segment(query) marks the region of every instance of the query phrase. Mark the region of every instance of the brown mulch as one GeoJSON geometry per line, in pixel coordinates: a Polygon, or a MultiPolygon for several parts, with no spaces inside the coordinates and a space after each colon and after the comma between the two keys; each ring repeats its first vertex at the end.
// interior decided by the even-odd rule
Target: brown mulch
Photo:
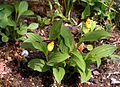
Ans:
{"type": "MultiPolygon", "coordinates": [[[[103,60],[102,64],[98,70],[95,65],[91,65],[92,72],[92,76],[90,80],[87,82],[83,84],[80,83],[80,77],[78,73],[73,74],[70,79],[66,79],[69,75],[64,76],[67,77],[62,81],[61,85],[58,85],[54,79],[51,73],[49,72],[44,73],[40,73],[36,71],[34,71],[27,67],[27,62],[32,59],[35,58],[40,58],[42,55],[42,59],[44,56],[41,52],[37,51],[29,50],[29,54],[26,58],[21,55],[21,54],[24,49],[21,49],[20,46],[21,43],[15,42],[10,42],[12,43],[1,44],[0,42],[0,87],[120,87],[120,82],[119,84],[120,78],[120,63],[119,61],[115,62],[109,59],[103,60]]],[[[37,14],[43,16],[45,16],[47,12],[47,9],[49,12],[48,5],[44,2],[47,0],[42,0],[43,5],[40,1],[39,3],[31,2],[31,3],[29,7],[30,8],[37,14]],[[44,8],[47,7],[46,9],[44,8]]],[[[102,40],[101,43],[113,44],[114,45],[118,46],[118,50],[115,52],[120,55],[120,30],[116,29],[112,32],[112,36],[107,40],[102,40]]],[[[46,26],[42,29],[38,29],[35,31],[34,32],[38,34],[45,39],[47,39],[48,31],[48,30],[50,26],[46,26]]],[[[76,40],[79,35],[77,28],[73,27],[70,27],[71,31],[75,37],[76,40]]],[[[27,22],[27,23],[32,21],[33,23],[33,19],[35,21],[37,20],[33,17],[32,19],[31,16],[27,22]]],[[[13,0],[9,0],[11,1],[13,0]]]]}
{"type": "MultiPolygon", "coordinates": [[[[1,44],[0,49],[0,87],[119,87],[120,85],[119,80],[120,82],[120,62],[114,63],[110,59],[104,60],[103,60],[102,64],[98,70],[95,65],[91,65],[92,73],[93,73],[91,79],[87,82],[81,85],[79,80],[80,76],[77,73],[71,76],[71,78],[67,80],[63,80],[61,85],[58,86],[55,81],[51,73],[49,72],[44,73],[40,73],[36,71],[34,71],[27,67],[27,64],[26,59],[29,61],[30,59],[44,57],[44,56],[41,52],[37,51],[27,50],[29,51],[29,55],[26,58],[22,56],[21,54],[23,50],[23,49],[20,48],[20,43],[16,42],[15,44],[14,42],[12,43],[1,44]],[[113,81],[115,80],[116,82],[113,81]],[[117,82],[118,80],[118,84],[117,82]]],[[[108,40],[104,41],[103,42],[116,45],[118,46],[118,51],[115,53],[120,54],[120,48],[119,50],[120,44],[120,31],[118,30],[114,30],[112,35],[108,40]]],[[[48,37],[43,35],[45,35],[47,34],[47,30],[44,29],[39,31],[39,34],[44,37],[48,37]],[[41,31],[43,34],[41,35],[41,31]]],[[[48,29],[48,27],[45,28],[48,29]]],[[[67,75],[66,76],[67,78],[67,75]]]]}

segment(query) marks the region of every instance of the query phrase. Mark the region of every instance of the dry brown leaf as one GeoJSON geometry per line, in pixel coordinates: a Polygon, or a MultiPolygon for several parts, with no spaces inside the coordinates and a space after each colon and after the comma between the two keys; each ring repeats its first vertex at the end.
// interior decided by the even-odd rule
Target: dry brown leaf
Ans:
{"type": "Polygon", "coordinates": [[[87,46],[83,43],[79,45],[81,46],[78,47],[78,49],[81,53],[86,47],[87,46]]]}

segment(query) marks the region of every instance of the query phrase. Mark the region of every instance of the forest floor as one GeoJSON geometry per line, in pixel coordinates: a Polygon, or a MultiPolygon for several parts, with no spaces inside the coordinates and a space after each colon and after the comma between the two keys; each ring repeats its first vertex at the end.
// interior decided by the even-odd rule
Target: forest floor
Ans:
{"type": "MultiPolygon", "coordinates": [[[[92,76],[90,80],[83,84],[80,83],[80,75],[77,73],[73,74],[68,80],[64,79],[61,84],[61,85],[58,86],[51,73],[49,72],[44,73],[40,73],[36,71],[34,71],[27,67],[27,65],[28,61],[35,58],[39,58],[45,55],[39,51],[28,49],[29,55],[26,57],[23,56],[22,53],[25,50],[21,48],[20,49],[21,42],[10,42],[8,43],[0,43],[0,87],[120,87],[120,59],[116,58],[113,57],[112,59],[108,58],[102,60],[102,63],[100,67],[98,69],[95,64],[91,65],[92,72],[92,76]]],[[[115,54],[120,55],[120,30],[118,29],[114,29],[112,32],[112,33],[111,37],[105,40],[102,40],[98,42],[95,43],[97,44],[104,43],[116,45],[118,48],[115,54]]],[[[49,26],[45,26],[45,27],[41,29],[38,29],[34,32],[45,38],[48,36],[48,30],[49,26]]],[[[80,33],[78,32],[77,32],[75,27],[73,28],[72,29],[72,33],[80,33]]],[[[38,6],[36,5],[32,5],[33,9],[34,10],[35,10],[34,6],[38,6]]],[[[42,13],[41,11],[40,13],[42,13]]],[[[29,20],[28,22],[30,22],[29,20]]],[[[44,13],[43,14],[44,16],[44,13]]]]}
{"type": "MultiPolygon", "coordinates": [[[[51,73],[50,72],[42,73],[41,73],[34,71],[27,67],[27,64],[26,60],[30,61],[28,60],[35,58],[39,58],[44,55],[42,53],[38,51],[28,50],[29,51],[29,55],[25,58],[21,55],[24,49],[20,48],[20,42],[10,42],[12,43],[1,44],[0,49],[0,87],[58,87],[51,73]]],[[[107,59],[103,60],[101,65],[99,69],[93,64],[94,65],[91,65],[92,72],[92,76],[91,79],[87,82],[83,84],[80,83],[79,78],[80,76],[76,73],[70,77],[71,78],[67,80],[63,80],[60,87],[120,87],[120,59],[112,58],[112,61],[111,59],[107,59]]],[[[120,55],[120,32],[118,29],[114,29],[110,38],[106,40],[103,40],[102,43],[106,43],[113,44],[117,46],[118,46],[118,50],[114,53],[120,55]]],[[[40,34],[43,33],[42,35],[47,34],[47,30],[43,29],[41,33],[41,29],[38,29],[37,32],[38,33],[40,34]]]]}

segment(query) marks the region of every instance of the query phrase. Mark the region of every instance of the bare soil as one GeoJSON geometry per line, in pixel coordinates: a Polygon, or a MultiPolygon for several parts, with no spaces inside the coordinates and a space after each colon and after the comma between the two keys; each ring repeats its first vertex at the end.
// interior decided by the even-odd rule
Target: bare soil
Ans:
{"type": "MultiPolygon", "coordinates": [[[[103,60],[101,65],[99,69],[97,69],[95,65],[91,65],[92,72],[92,76],[90,80],[87,82],[83,84],[80,83],[80,77],[78,73],[73,74],[69,79],[66,79],[69,75],[64,76],[66,77],[59,86],[58,85],[55,81],[51,73],[49,72],[44,73],[40,73],[36,71],[34,71],[27,67],[27,65],[28,61],[34,58],[40,58],[41,56],[44,57],[43,53],[42,53],[38,51],[29,49],[29,54],[26,58],[21,55],[21,54],[24,49],[20,48],[20,42],[10,42],[12,43],[1,44],[0,47],[0,87],[116,87],[120,87],[120,60],[116,60],[114,61],[110,59],[107,59],[103,60]]],[[[120,31],[118,30],[114,30],[112,36],[107,40],[101,42],[106,43],[113,44],[119,47],[118,48],[118,49],[115,54],[116,54],[120,55],[120,31]]],[[[44,29],[42,32],[46,33],[45,35],[47,34],[47,30],[44,29]]],[[[40,35],[41,35],[41,30],[40,28],[40,32],[38,28],[38,30],[40,35]]],[[[48,36],[44,36],[44,38],[46,37],[48,36]]],[[[44,35],[43,33],[42,35],[44,35]]]]}

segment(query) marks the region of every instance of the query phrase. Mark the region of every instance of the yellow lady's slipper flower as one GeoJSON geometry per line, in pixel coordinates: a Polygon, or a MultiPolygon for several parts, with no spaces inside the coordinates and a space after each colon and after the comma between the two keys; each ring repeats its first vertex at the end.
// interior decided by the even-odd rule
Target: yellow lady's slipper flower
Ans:
{"type": "Polygon", "coordinates": [[[52,51],[54,47],[54,41],[53,41],[49,43],[47,47],[48,51],[52,51]]]}
{"type": "Polygon", "coordinates": [[[87,28],[91,28],[91,20],[88,18],[85,24],[87,28]]]}

